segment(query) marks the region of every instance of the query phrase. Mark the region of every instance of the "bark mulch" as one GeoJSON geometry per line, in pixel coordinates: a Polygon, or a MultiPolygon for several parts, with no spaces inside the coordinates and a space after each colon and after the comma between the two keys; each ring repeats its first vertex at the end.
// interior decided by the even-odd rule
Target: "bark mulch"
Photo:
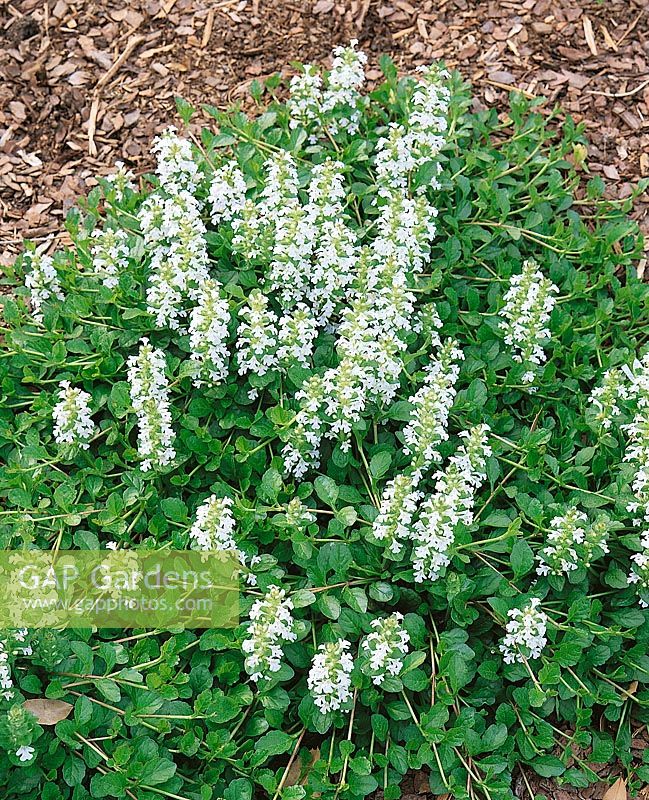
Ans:
{"type": "MultiPolygon", "coordinates": [[[[356,36],[370,57],[369,79],[378,79],[377,58],[388,51],[403,71],[441,57],[474,83],[476,106],[502,106],[510,89],[517,88],[532,96],[546,97],[548,109],[558,103],[578,120],[585,120],[590,140],[590,169],[606,178],[613,196],[625,197],[638,177],[649,176],[649,8],[645,0],[562,0],[504,0],[491,2],[462,0],[310,0],[162,0],[0,0],[0,262],[13,259],[23,236],[40,239],[61,234],[61,221],[70,205],[95,184],[94,175],[107,173],[118,158],[141,172],[150,166],[149,146],[152,136],[173,120],[175,96],[223,107],[245,98],[249,82],[277,72],[291,73],[290,61],[326,60],[332,46],[356,36]]],[[[635,213],[649,231],[646,205],[640,202],[635,213]]]]}
{"type": "MultiPolygon", "coordinates": [[[[440,58],[474,83],[474,106],[504,108],[509,90],[517,89],[533,97],[545,97],[547,110],[557,103],[578,121],[584,121],[590,141],[589,169],[606,180],[611,197],[628,197],[633,183],[649,174],[649,6],[646,0],[422,0],[292,0],[0,0],[0,264],[12,262],[24,236],[40,240],[62,237],[62,220],[71,204],[96,184],[95,175],[108,173],[117,159],[141,173],[151,167],[150,139],[174,119],[174,96],[222,107],[245,100],[249,83],[277,72],[291,73],[290,61],[326,61],[333,46],[356,36],[369,57],[368,78],[378,80],[378,55],[390,52],[402,72],[440,58]]],[[[588,789],[569,789],[520,773],[515,789],[521,799],[536,791],[556,800],[602,798],[615,773],[607,767],[601,771],[602,783],[588,789]]],[[[414,774],[403,785],[406,800],[421,800],[430,796],[424,774],[414,774]]],[[[639,201],[633,214],[649,234],[649,197],[639,201]]],[[[646,730],[637,733],[638,754],[648,746],[646,730]]]]}

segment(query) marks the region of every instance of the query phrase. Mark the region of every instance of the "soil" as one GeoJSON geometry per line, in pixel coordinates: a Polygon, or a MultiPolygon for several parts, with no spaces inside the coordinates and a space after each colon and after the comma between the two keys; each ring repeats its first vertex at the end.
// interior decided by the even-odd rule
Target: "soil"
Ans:
{"type": "MultiPolygon", "coordinates": [[[[402,73],[440,58],[474,84],[474,107],[506,108],[508,91],[517,89],[544,100],[547,111],[557,105],[585,125],[590,142],[588,158],[590,172],[604,177],[611,197],[627,197],[638,179],[649,176],[649,8],[646,0],[490,0],[291,0],[12,0],[0,0],[0,263],[11,263],[24,237],[40,240],[63,238],[62,221],[68,209],[96,184],[95,175],[108,173],[119,159],[139,173],[151,168],[150,140],[175,118],[175,96],[220,107],[246,101],[248,84],[277,72],[292,74],[291,61],[327,62],[332,47],[355,36],[369,56],[369,81],[379,80],[378,56],[389,52],[402,73]]],[[[556,800],[602,797],[616,773],[607,767],[601,771],[602,783],[588,789],[573,790],[534,778],[530,770],[516,778],[516,792],[522,798],[536,791],[556,800]]],[[[403,792],[407,800],[429,798],[424,774],[408,777],[403,792]]],[[[649,197],[643,196],[633,211],[645,233],[649,233],[649,197]]],[[[210,119],[199,114],[194,125],[210,124],[210,119]]],[[[643,749],[648,743],[637,733],[643,749]]]]}

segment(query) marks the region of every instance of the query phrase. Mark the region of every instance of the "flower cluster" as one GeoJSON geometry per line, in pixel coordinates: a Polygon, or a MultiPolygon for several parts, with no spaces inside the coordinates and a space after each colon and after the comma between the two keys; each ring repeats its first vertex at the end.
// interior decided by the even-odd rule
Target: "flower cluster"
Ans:
{"type": "Polygon", "coordinates": [[[161,186],[170,193],[176,193],[182,189],[194,193],[200,181],[200,172],[194,160],[190,142],[176,135],[176,127],[170,126],[153,140],[152,151],[157,157],[157,173],[161,186]]]}
{"type": "Polygon", "coordinates": [[[286,591],[272,584],[263,599],[255,601],[250,612],[251,623],[247,633],[247,637],[242,644],[242,650],[246,654],[245,667],[251,678],[255,682],[272,677],[272,673],[278,672],[281,666],[282,652],[281,641],[294,641],[297,637],[293,629],[294,622],[291,612],[294,604],[286,595],[286,591]]]}
{"type": "Polygon", "coordinates": [[[206,229],[201,217],[198,201],[188,191],[180,191],[168,197],[152,194],[142,205],[139,212],[139,219],[145,243],[153,246],[147,295],[147,310],[154,315],[157,327],[180,328],[180,320],[186,316],[185,304],[198,298],[201,288],[209,276],[209,262],[204,234],[206,229]]]}
{"type": "Polygon", "coordinates": [[[124,230],[107,228],[93,231],[92,236],[94,242],[90,250],[93,261],[93,268],[96,275],[108,289],[117,287],[120,273],[127,268],[130,251],[128,241],[128,235],[124,230]]]}
{"type": "Polygon", "coordinates": [[[317,374],[310,377],[295,395],[295,399],[300,405],[300,409],[296,415],[294,426],[290,434],[290,439],[285,443],[282,453],[285,469],[289,474],[293,474],[298,479],[304,476],[310,467],[318,467],[320,462],[320,447],[323,435],[324,425],[320,412],[325,400],[325,386],[322,378],[317,374]]]}
{"type": "Polygon", "coordinates": [[[285,309],[289,309],[306,297],[310,281],[311,260],[315,239],[315,227],[306,209],[300,202],[297,192],[297,173],[292,156],[282,151],[270,160],[267,183],[262,193],[263,197],[260,209],[270,227],[272,242],[270,257],[271,261],[266,277],[271,291],[285,309]]]}
{"type": "MultiPolygon", "coordinates": [[[[389,191],[389,187],[405,187],[409,175],[425,163],[434,161],[445,142],[445,135],[448,125],[447,118],[450,100],[450,93],[447,85],[448,73],[436,66],[419,67],[420,79],[412,96],[410,113],[405,124],[391,123],[386,136],[378,141],[376,161],[377,183],[380,187],[379,193],[385,196],[389,191]]],[[[434,188],[439,188],[439,181],[434,175],[428,184],[434,188]]],[[[441,170],[441,165],[437,163],[437,175],[441,170]]]]}
{"type": "Polygon", "coordinates": [[[190,339],[191,359],[196,362],[196,371],[193,379],[195,386],[200,387],[207,381],[218,383],[226,379],[228,372],[228,364],[229,354],[227,344],[230,315],[229,304],[221,295],[221,285],[213,279],[207,279],[200,288],[197,303],[190,313],[189,331],[190,339]]]}
{"type": "Polygon", "coordinates": [[[138,354],[130,357],[128,361],[128,377],[133,408],[138,418],[138,451],[143,460],[140,466],[144,472],[156,467],[163,467],[171,463],[176,456],[173,444],[175,435],[171,425],[171,417],[167,382],[165,374],[166,360],[163,352],[153,348],[146,337],[142,339],[138,354]]]}
{"type": "Polygon", "coordinates": [[[319,123],[326,115],[329,134],[336,135],[341,129],[350,134],[357,132],[361,114],[362,97],[359,91],[365,83],[364,65],[368,62],[365,53],[356,50],[357,40],[353,39],[348,47],[339,46],[334,48],[332,66],[324,82],[317,68],[312,65],[304,65],[301,72],[292,78],[290,84],[290,96],[287,103],[287,109],[290,115],[289,126],[295,129],[299,124],[309,129],[313,123],[319,123]]]}
{"type": "Polygon", "coordinates": [[[0,635],[0,696],[9,701],[13,699],[14,695],[14,686],[11,673],[10,659],[17,655],[31,655],[32,651],[31,646],[24,644],[28,634],[27,629],[18,629],[10,631],[4,631],[3,635],[0,635]]]}
{"type": "Polygon", "coordinates": [[[302,67],[301,72],[292,77],[289,84],[290,96],[287,102],[287,108],[290,117],[289,126],[293,129],[300,125],[307,128],[321,116],[322,94],[322,77],[317,66],[305,63],[302,67]]]}
{"type": "Polygon", "coordinates": [[[410,637],[402,625],[404,617],[401,613],[396,612],[388,617],[374,619],[371,623],[373,630],[362,642],[361,647],[368,660],[368,671],[375,685],[381,686],[388,677],[395,677],[399,675],[403,666],[403,656],[408,653],[410,637]]]}
{"type": "Polygon", "coordinates": [[[627,578],[629,585],[635,585],[639,596],[639,603],[642,608],[649,608],[649,533],[646,532],[642,535],[641,542],[642,551],[631,556],[631,560],[634,564],[627,578]]]}
{"type": "Polygon", "coordinates": [[[350,644],[347,640],[340,639],[322,644],[313,658],[307,680],[307,684],[317,708],[324,714],[341,709],[351,698],[351,674],[353,667],[353,658],[349,652],[350,644]]]}
{"type": "Polygon", "coordinates": [[[309,201],[305,210],[313,231],[313,264],[309,274],[309,284],[306,290],[306,296],[320,326],[327,324],[335,313],[341,310],[356,271],[359,254],[357,236],[345,220],[344,209],[346,198],[344,183],[344,164],[327,158],[323,163],[314,166],[308,192],[309,201]]]}
{"type": "Polygon", "coordinates": [[[227,162],[214,172],[211,180],[208,200],[211,212],[211,220],[214,225],[218,225],[224,222],[230,222],[242,212],[246,203],[246,183],[245,178],[241,170],[235,162],[227,162]]]}
{"type": "Polygon", "coordinates": [[[9,662],[11,652],[8,640],[4,638],[0,638],[0,692],[2,697],[6,700],[11,700],[13,697],[13,684],[9,662]]]}
{"type": "Polygon", "coordinates": [[[276,332],[277,316],[273,310],[269,308],[269,298],[258,289],[254,289],[250,294],[247,302],[239,312],[240,322],[238,328],[236,346],[238,350],[238,370],[241,375],[251,372],[258,376],[262,376],[277,366],[277,339],[276,332]]]}
{"type": "Polygon", "coordinates": [[[298,497],[294,497],[287,505],[285,515],[287,525],[295,528],[302,529],[316,521],[316,517],[301,501],[298,497]]]}
{"type": "Polygon", "coordinates": [[[134,173],[126,168],[123,162],[119,160],[115,162],[115,172],[106,176],[105,179],[111,186],[114,193],[115,200],[119,203],[123,201],[127,191],[135,191],[136,187],[134,180],[134,173]]]}
{"type": "MultiPolygon", "coordinates": [[[[195,519],[189,533],[190,539],[197,549],[208,551],[229,551],[235,555],[242,567],[246,565],[249,560],[245,552],[239,548],[234,537],[235,521],[232,511],[232,500],[228,497],[219,498],[212,494],[197,509],[195,519]]],[[[245,578],[249,585],[256,585],[256,576],[250,571],[245,578]]],[[[254,565],[258,559],[254,558],[250,560],[250,566],[254,565]]]]}
{"type": "Polygon", "coordinates": [[[475,493],[486,477],[486,458],[492,453],[488,442],[489,426],[482,424],[460,434],[466,440],[449,460],[447,468],[434,476],[435,482],[434,491],[422,504],[419,518],[412,527],[414,581],[438,580],[442,570],[450,564],[451,552],[455,539],[457,524],[472,525],[475,493]]]}
{"type": "Polygon", "coordinates": [[[634,400],[636,408],[632,421],[622,426],[622,430],[628,434],[628,445],[625,453],[624,460],[632,463],[634,468],[634,475],[632,485],[634,500],[628,504],[627,511],[637,515],[634,521],[634,525],[640,525],[649,520],[649,352],[641,360],[635,364],[629,388],[629,396],[634,400]]]}
{"type": "Polygon", "coordinates": [[[404,452],[411,457],[416,481],[434,463],[440,459],[438,451],[439,444],[448,438],[447,427],[449,413],[456,394],[455,386],[460,368],[458,362],[464,357],[455,340],[448,339],[441,347],[436,357],[428,367],[423,385],[411,399],[413,410],[411,420],[403,430],[404,452]]]}
{"type": "Polygon", "coordinates": [[[399,475],[386,484],[381,501],[379,513],[373,523],[372,533],[375,538],[387,547],[388,552],[398,555],[402,552],[404,544],[411,536],[411,524],[423,494],[415,489],[415,484],[412,475],[399,475]]]}
{"type": "Polygon", "coordinates": [[[539,598],[534,597],[522,610],[517,608],[509,610],[508,614],[510,619],[505,628],[506,633],[499,647],[502,653],[506,664],[522,663],[529,659],[534,659],[540,656],[547,643],[546,633],[548,617],[540,608],[541,602],[539,598]]]}
{"type": "Polygon", "coordinates": [[[212,494],[197,508],[195,520],[189,532],[190,538],[198,549],[207,551],[214,550],[238,550],[233,535],[235,528],[235,521],[232,512],[232,500],[228,497],[219,498],[212,494]]]}
{"type": "Polygon", "coordinates": [[[563,515],[559,515],[553,518],[550,523],[550,530],[547,536],[546,544],[538,556],[539,562],[536,572],[540,575],[567,573],[578,569],[579,563],[579,557],[575,549],[575,544],[581,544],[585,538],[585,526],[587,522],[587,516],[575,507],[570,507],[563,515]]]}
{"type": "Polygon", "coordinates": [[[527,260],[523,262],[522,272],[511,277],[508,291],[503,295],[505,304],[500,311],[501,320],[500,325],[504,333],[504,340],[513,350],[512,356],[514,360],[525,366],[526,370],[522,377],[523,383],[531,384],[535,379],[534,365],[541,365],[546,358],[542,343],[551,335],[547,325],[556,301],[557,287],[543,275],[535,261],[527,260]]]}
{"type": "Polygon", "coordinates": [[[335,135],[340,128],[350,134],[357,132],[361,114],[360,106],[361,100],[360,90],[365,82],[364,66],[367,62],[367,57],[364,52],[356,50],[357,40],[352,38],[348,47],[339,46],[334,48],[332,66],[328,75],[327,86],[323,94],[322,105],[322,112],[326,114],[339,109],[343,109],[343,114],[335,118],[331,124],[331,132],[335,135]]]}
{"type": "Polygon", "coordinates": [[[52,257],[32,251],[26,251],[23,257],[24,263],[29,269],[25,278],[25,285],[30,291],[30,300],[34,319],[39,322],[43,321],[42,307],[44,303],[52,298],[65,299],[53,261],[52,257]]]}
{"type": "Polygon", "coordinates": [[[629,393],[623,371],[617,367],[604,372],[601,385],[592,390],[589,401],[594,408],[594,420],[597,426],[606,431],[611,428],[616,417],[621,415],[620,403],[628,399],[629,393]]]}
{"type": "Polygon", "coordinates": [[[87,392],[71,386],[70,381],[60,381],[58,394],[59,402],[54,406],[52,414],[54,423],[53,433],[56,442],[60,444],[76,444],[82,449],[88,449],[90,439],[95,429],[95,425],[91,418],[90,402],[92,398],[87,392]]]}
{"type": "Polygon", "coordinates": [[[277,335],[278,342],[277,357],[280,366],[285,370],[297,363],[305,368],[310,366],[310,360],[313,352],[314,344],[318,334],[317,324],[308,307],[303,303],[299,303],[293,311],[285,314],[279,319],[277,335]]]}
{"type": "Polygon", "coordinates": [[[551,521],[545,544],[538,556],[539,564],[536,570],[539,575],[555,574],[553,575],[567,574],[578,569],[580,565],[588,567],[593,559],[608,552],[607,538],[609,528],[607,520],[602,517],[589,526],[587,515],[571,506],[564,514],[554,517],[551,521]]]}

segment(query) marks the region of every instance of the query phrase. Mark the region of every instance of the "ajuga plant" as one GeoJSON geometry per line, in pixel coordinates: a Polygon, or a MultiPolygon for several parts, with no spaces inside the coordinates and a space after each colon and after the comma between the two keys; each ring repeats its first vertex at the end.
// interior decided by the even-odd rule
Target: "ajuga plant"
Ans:
{"type": "MultiPolygon", "coordinates": [[[[589,178],[582,128],[513,93],[508,111],[470,110],[469,87],[437,65],[400,78],[388,57],[381,60],[385,81],[371,92],[364,85],[364,55],[353,46],[335,49],[331,70],[300,66],[283,102],[279,77],[250,87],[258,115],[204,108],[215,121],[198,136],[170,127],[154,141],[155,172],[137,178],[121,164],[66,219],[66,247],[29,243],[7,275],[0,359],[0,545],[5,549],[187,548],[236,551],[242,564],[240,625],[225,630],[5,630],[0,641],[0,788],[3,797],[79,800],[108,797],[144,800],[357,800],[378,791],[394,800],[409,770],[424,770],[433,794],[462,798],[510,798],[516,774],[533,786],[532,773],[580,788],[595,780],[596,764],[621,762],[631,789],[649,780],[649,765],[630,759],[633,731],[649,722],[649,291],[635,276],[642,245],[627,201],[607,201],[600,177],[589,178]],[[40,725],[23,701],[40,697],[70,702],[75,710],[57,725],[40,725]]],[[[179,118],[188,125],[195,110],[179,100],[179,118]]]]}

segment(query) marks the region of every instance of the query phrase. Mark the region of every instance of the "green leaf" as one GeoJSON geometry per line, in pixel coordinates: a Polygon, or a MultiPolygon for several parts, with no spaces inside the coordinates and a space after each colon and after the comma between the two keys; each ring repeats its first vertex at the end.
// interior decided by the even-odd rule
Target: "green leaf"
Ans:
{"type": "Polygon", "coordinates": [[[376,454],[371,458],[369,467],[371,475],[377,480],[387,473],[392,462],[392,453],[385,451],[376,454]]]}
{"type": "Polygon", "coordinates": [[[534,554],[528,543],[523,539],[517,539],[514,543],[511,553],[510,560],[515,579],[519,578],[527,574],[533,569],[534,563],[534,554]]]}
{"type": "Polygon", "coordinates": [[[128,782],[125,776],[119,773],[111,772],[104,775],[98,774],[93,775],[90,784],[90,791],[93,798],[100,798],[109,797],[122,798],[126,796],[126,789],[128,786],[128,782]]]}

